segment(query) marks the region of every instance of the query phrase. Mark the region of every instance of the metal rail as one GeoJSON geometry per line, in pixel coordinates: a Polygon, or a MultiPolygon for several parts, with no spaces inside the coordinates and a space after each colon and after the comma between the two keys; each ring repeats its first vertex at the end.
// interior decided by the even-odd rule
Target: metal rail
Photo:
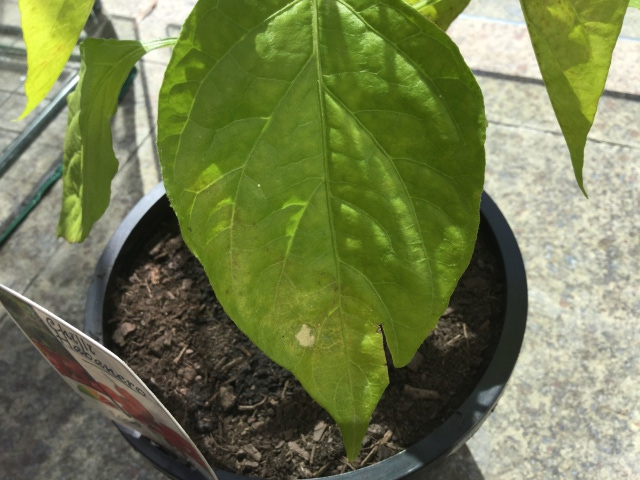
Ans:
{"type": "Polygon", "coordinates": [[[69,79],[51,101],[27,126],[14,140],[0,156],[0,177],[2,177],[21,155],[58,115],[63,110],[66,105],[66,98],[74,89],[78,83],[80,76],[76,74],[69,79]]]}

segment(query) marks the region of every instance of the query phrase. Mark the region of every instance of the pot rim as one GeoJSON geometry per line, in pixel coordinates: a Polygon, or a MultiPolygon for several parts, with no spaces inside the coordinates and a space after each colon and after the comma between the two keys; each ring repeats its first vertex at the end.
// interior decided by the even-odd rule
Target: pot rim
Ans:
{"type": "MultiPolygon", "coordinates": [[[[506,297],[503,327],[495,353],[479,383],[461,406],[441,425],[411,447],[379,463],[350,472],[322,478],[329,480],[385,480],[404,478],[428,466],[434,466],[463,445],[478,429],[484,420],[494,409],[515,366],[524,337],[528,307],[527,284],[524,262],[515,237],[505,218],[494,201],[483,191],[481,206],[481,217],[489,228],[504,268],[506,297]]],[[[164,207],[161,200],[166,199],[164,185],[160,183],[138,202],[125,218],[112,236],[99,261],[89,289],[86,307],[84,330],[93,338],[104,344],[102,331],[103,303],[115,261],[130,245],[132,232],[151,210],[164,207]]],[[[204,478],[200,473],[181,463],[177,463],[171,455],[158,448],[147,439],[117,423],[117,427],[131,445],[171,478],[182,478],[197,479],[204,478]]],[[[242,480],[250,477],[214,469],[220,480],[242,480]]]]}

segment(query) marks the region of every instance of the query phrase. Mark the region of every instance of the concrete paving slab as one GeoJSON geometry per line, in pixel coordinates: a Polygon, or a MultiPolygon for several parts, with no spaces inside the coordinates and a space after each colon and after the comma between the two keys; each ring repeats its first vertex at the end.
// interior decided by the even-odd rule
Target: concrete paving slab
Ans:
{"type": "MultiPolygon", "coordinates": [[[[511,104],[513,91],[498,81],[482,79],[482,87],[502,106],[500,123],[491,123],[488,134],[486,189],[500,205],[518,237],[527,268],[530,294],[530,317],[524,347],[509,389],[487,423],[468,445],[485,478],[633,478],[640,476],[637,411],[630,407],[638,402],[638,391],[632,386],[640,371],[640,336],[631,318],[637,315],[640,280],[638,260],[640,232],[638,179],[640,175],[638,144],[628,145],[594,139],[587,146],[585,178],[589,201],[576,188],[564,143],[558,132],[543,125],[518,127],[522,114],[528,115],[519,103],[511,104]]],[[[605,101],[599,110],[600,122],[618,127],[617,140],[635,137],[633,124],[625,128],[617,120],[622,106],[605,101]]],[[[520,86],[527,94],[529,104],[545,110],[542,88],[528,84],[520,86]]],[[[637,100],[625,102],[626,110],[637,110],[637,100]]]]}

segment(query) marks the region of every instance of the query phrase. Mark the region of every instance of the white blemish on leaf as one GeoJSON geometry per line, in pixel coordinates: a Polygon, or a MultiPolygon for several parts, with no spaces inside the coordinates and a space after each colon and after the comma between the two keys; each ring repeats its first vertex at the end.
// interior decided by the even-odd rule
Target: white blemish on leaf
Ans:
{"type": "Polygon", "coordinates": [[[296,338],[302,347],[310,347],[314,345],[315,341],[315,337],[312,333],[311,328],[307,324],[303,324],[299,332],[296,334],[296,338]]]}

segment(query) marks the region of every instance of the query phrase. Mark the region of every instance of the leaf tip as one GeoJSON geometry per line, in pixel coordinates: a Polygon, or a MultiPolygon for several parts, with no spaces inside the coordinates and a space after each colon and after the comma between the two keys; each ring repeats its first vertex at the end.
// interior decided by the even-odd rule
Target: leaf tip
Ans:
{"type": "Polygon", "coordinates": [[[32,101],[28,100],[22,112],[18,117],[11,120],[13,122],[18,122],[22,120],[26,117],[34,110],[35,106],[32,101]]]}
{"type": "Polygon", "coordinates": [[[360,452],[363,440],[366,434],[368,427],[368,422],[351,422],[347,424],[343,423],[339,423],[339,427],[343,438],[343,441],[346,451],[348,461],[354,461],[360,452]]]}
{"type": "Polygon", "coordinates": [[[572,161],[574,169],[574,173],[577,184],[583,194],[587,199],[589,198],[584,185],[584,181],[582,172],[583,164],[583,156],[581,155],[576,159],[572,154],[572,161]]]}
{"type": "Polygon", "coordinates": [[[584,186],[583,182],[579,182],[579,186],[581,190],[581,191],[586,199],[589,199],[589,197],[584,186]]]}

